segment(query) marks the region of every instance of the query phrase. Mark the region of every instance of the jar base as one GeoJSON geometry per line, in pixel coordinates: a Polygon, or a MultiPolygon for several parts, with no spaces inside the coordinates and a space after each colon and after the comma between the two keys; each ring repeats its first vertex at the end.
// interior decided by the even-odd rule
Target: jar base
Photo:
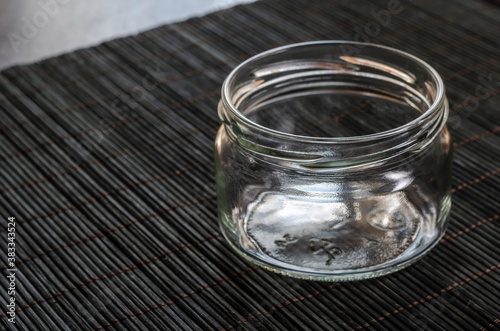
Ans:
{"type": "Polygon", "coordinates": [[[226,240],[232,248],[241,256],[248,261],[266,270],[279,274],[295,278],[306,280],[333,282],[342,282],[360,280],[373,278],[393,273],[403,269],[413,264],[426,255],[434,246],[438,244],[444,234],[438,237],[427,245],[428,246],[411,255],[402,257],[389,262],[387,264],[353,270],[337,270],[334,272],[303,270],[299,267],[295,266],[286,267],[272,263],[277,261],[271,258],[263,260],[262,255],[258,257],[252,254],[242,251],[239,246],[234,245],[224,230],[222,232],[226,240]]]}
{"type": "Polygon", "coordinates": [[[348,281],[375,277],[397,271],[416,261],[434,246],[440,239],[444,231],[441,227],[439,231],[432,224],[443,224],[449,210],[449,199],[445,199],[439,212],[433,205],[424,211],[410,203],[403,192],[396,192],[391,194],[350,203],[319,199],[307,199],[303,196],[295,197],[277,192],[265,192],[249,206],[247,217],[241,222],[237,231],[231,231],[222,224],[236,224],[226,215],[226,222],[221,222],[221,229],[228,241],[238,253],[250,261],[268,270],[297,278],[326,281],[348,281]]]}

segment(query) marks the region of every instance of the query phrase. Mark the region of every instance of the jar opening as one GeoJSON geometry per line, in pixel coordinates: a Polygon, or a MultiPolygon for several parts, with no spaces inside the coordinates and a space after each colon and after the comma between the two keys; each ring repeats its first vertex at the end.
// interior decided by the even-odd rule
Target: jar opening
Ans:
{"type": "Polygon", "coordinates": [[[229,136],[243,148],[254,154],[281,160],[288,165],[320,169],[324,171],[349,167],[353,168],[363,167],[392,159],[409,151],[418,151],[438,136],[443,129],[448,115],[448,107],[444,94],[443,82],[436,71],[426,63],[411,55],[392,48],[372,44],[338,41],[318,41],[285,46],[262,53],[244,62],[232,71],[223,84],[219,114],[229,136]],[[345,50],[354,48],[360,50],[355,54],[347,54],[345,50]]]}
{"type": "Polygon", "coordinates": [[[241,112],[249,120],[259,125],[278,132],[289,134],[312,137],[340,137],[363,136],[377,133],[397,128],[417,118],[427,109],[425,99],[416,99],[417,102],[412,102],[407,98],[401,99],[385,90],[376,91],[362,86],[350,86],[345,82],[334,82],[340,85],[333,87],[312,86],[305,91],[291,92],[276,97],[248,108],[241,112]]]}
{"type": "Polygon", "coordinates": [[[267,51],[244,62],[229,75],[223,85],[222,100],[227,113],[242,125],[247,125],[272,134],[294,136],[300,139],[328,140],[363,139],[393,134],[410,129],[435,113],[444,101],[443,83],[438,74],[428,64],[409,54],[388,47],[363,43],[332,41],[318,41],[291,45],[267,51]],[[344,51],[346,45],[356,45],[360,52],[354,55],[346,55],[344,51]]]}

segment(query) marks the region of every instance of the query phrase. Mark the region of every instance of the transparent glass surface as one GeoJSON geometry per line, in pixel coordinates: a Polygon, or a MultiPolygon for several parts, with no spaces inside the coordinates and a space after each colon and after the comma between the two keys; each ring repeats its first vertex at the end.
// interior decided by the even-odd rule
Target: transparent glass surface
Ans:
{"type": "Polygon", "coordinates": [[[451,146],[449,134],[445,126],[448,110],[441,78],[429,65],[410,55],[390,48],[369,44],[324,41],[290,45],[260,54],[244,62],[231,73],[224,83],[218,111],[223,123],[214,142],[220,224],[223,234],[234,249],[245,258],[269,270],[300,278],[339,281],[373,277],[398,270],[415,261],[435,245],[444,233],[450,206],[451,146]]]}

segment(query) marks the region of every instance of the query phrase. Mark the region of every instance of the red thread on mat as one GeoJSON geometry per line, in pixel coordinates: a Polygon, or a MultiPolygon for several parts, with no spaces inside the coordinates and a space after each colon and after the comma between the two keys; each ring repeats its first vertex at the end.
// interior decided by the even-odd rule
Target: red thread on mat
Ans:
{"type": "Polygon", "coordinates": [[[498,268],[500,268],[500,264],[495,266],[492,266],[484,271],[478,273],[472,277],[458,283],[454,283],[454,284],[446,288],[441,289],[440,291],[432,294],[418,301],[416,301],[404,307],[401,307],[391,312],[388,312],[374,320],[363,325],[358,326],[350,331],[359,330],[364,327],[368,327],[373,324],[379,321],[383,320],[387,317],[394,315],[414,307],[419,304],[427,302],[433,299],[438,297],[444,293],[453,289],[459,286],[462,286],[485,275],[498,268]]]}
{"type": "Polygon", "coordinates": [[[469,182],[465,183],[462,184],[457,187],[452,189],[451,192],[454,193],[467,187],[478,183],[484,180],[489,177],[497,174],[500,172],[500,168],[494,170],[493,171],[487,172],[481,176],[469,182]]]}
{"type": "Polygon", "coordinates": [[[454,147],[460,147],[464,145],[479,139],[484,138],[493,134],[500,132],[500,126],[497,127],[491,130],[489,130],[485,132],[468,138],[460,142],[454,144],[454,147]]]}
{"type": "MultiPolygon", "coordinates": [[[[17,221],[17,224],[25,223],[40,218],[44,218],[70,210],[73,210],[79,207],[96,201],[105,197],[111,196],[121,191],[125,191],[137,186],[147,183],[163,179],[166,179],[198,168],[209,163],[209,161],[205,161],[200,163],[171,172],[167,174],[144,179],[137,181],[125,186],[119,187],[111,191],[102,193],[94,197],[89,198],[78,203],[74,205],[64,207],[59,209],[55,211],[51,211],[45,214],[37,215],[24,219],[17,221]]],[[[0,228],[0,232],[5,230],[8,228],[0,228]]]]}
{"type": "MultiPolygon", "coordinates": [[[[472,277],[458,283],[452,285],[428,296],[412,303],[405,307],[400,307],[391,312],[387,312],[383,315],[353,329],[351,330],[359,330],[365,327],[369,327],[370,325],[383,320],[388,317],[399,313],[407,309],[409,309],[421,303],[427,302],[454,288],[465,284],[481,277],[500,267],[500,264],[491,267],[482,272],[480,272],[472,277]]],[[[231,329],[248,321],[257,318],[258,316],[268,314],[278,309],[280,309],[292,303],[309,299],[319,294],[324,293],[334,287],[339,285],[338,283],[329,286],[325,288],[303,297],[293,299],[279,305],[277,305],[266,311],[259,312],[245,319],[240,320],[231,325],[230,325],[220,331],[225,331],[231,329]]]]}
{"type": "MultiPolygon", "coordinates": [[[[207,93],[196,96],[175,104],[160,108],[156,110],[142,113],[138,116],[135,116],[109,124],[92,128],[87,129],[79,132],[90,132],[105,128],[110,128],[116,126],[120,126],[126,123],[130,122],[139,118],[144,118],[152,114],[155,114],[163,111],[168,110],[174,109],[186,104],[193,102],[198,101],[210,96],[214,96],[218,94],[219,90],[218,89],[207,93]]],[[[113,97],[115,97],[127,94],[128,93],[121,93],[119,94],[112,95],[105,97],[99,98],[90,102],[88,102],[61,109],[57,111],[50,113],[45,113],[35,117],[38,118],[44,118],[56,115],[81,108],[91,106],[109,100],[113,97]]],[[[0,131],[4,131],[7,127],[11,128],[17,126],[27,123],[31,121],[30,118],[22,121],[15,124],[11,124],[7,126],[0,129],[0,131]]]]}
{"type": "MultiPolygon", "coordinates": [[[[495,64],[499,62],[500,62],[500,58],[493,58],[489,60],[481,63],[474,66],[474,70],[482,69],[484,67],[495,64]]],[[[447,77],[451,79],[462,75],[466,72],[468,72],[470,71],[468,67],[465,67],[464,69],[457,71],[447,76],[447,77]]]]}
{"type": "Polygon", "coordinates": [[[434,53],[440,51],[442,51],[451,47],[459,45],[467,42],[472,40],[476,40],[484,37],[492,33],[500,31],[500,27],[496,27],[486,30],[485,30],[480,33],[463,38],[451,43],[441,46],[436,49],[435,49],[418,54],[416,55],[419,57],[434,53]]]}
{"type": "Polygon", "coordinates": [[[459,109],[464,107],[470,103],[470,101],[474,100],[475,101],[480,101],[489,98],[489,97],[497,94],[500,93],[500,88],[496,89],[487,93],[480,95],[476,97],[471,98],[463,102],[452,107],[451,111],[455,111],[459,109]]]}
{"type": "MultiPolygon", "coordinates": [[[[210,92],[198,95],[180,102],[168,105],[152,111],[148,111],[119,121],[108,124],[85,129],[74,133],[58,137],[58,138],[42,143],[32,147],[26,148],[18,152],[13,153],[0,157],[0,160],[3,160],[20,156],[26,153],[37,149],[43,146],[50,145],[65,139],[74,138],[87,133],[108,129],[128,123],[141,118],[145,118],[151,115],[170,110],[175,109],[190,103],[202,100],[208,97],[214,96],[219,94],[219,90],[217,89],[210,92]]],[[[121,94],[115,94],[97,99],[92,101],[69,107],[50,113],[45,113],[36,117],[37,118],[43,118],[52,116],[86,107],[95,105],[111,99],[112,98],[121,96],[127,93],[123,93],[121,94]]],[[[28,121],[22,123],[28,123],[28,121]]]]}
{"type": "MultiPolygon", "coordinates": [[[[102,233],[93,235],[89,237],[82,239],[76,241],[68,244],[66,243],[60,245],[54,248],[49,249],[41,253],[36,254],[30,257],[20,261],[15,264],[17,266],[21,264],[31,260],[66,247],[71,247],[90,240],[97,238],[101,238],[105,236],[109,233],[118,231],[133,224],[141,222],[149,218],[158,216],[163,213],[179,208],[194,205],[199,203],[203,201],[214,199],[216,195],[209,195],[211,196],[206,196],[193,201],[179,204],[166,208],[154,213],[147,214],[137,219],[132,220],[125,224],[123,224],[113,228],[109,228],[102,233]]],[[[8,269],[8,265],[4,265],[1,269],[8,269]]]]}
{"type": "Polygon", "coordinates": [[[309,295],[291,299],[281,304],[272,307],[268,310],[261,311],[254,314],[249,317],[235,322],[235,324],[227,326],[227,327],[221,330],[222,331],[228,330],[258,317],[259,316],[268,314],[285,307],[289,305],[300,301],[307,300],[322,293],[324,293],[333,288],[340,285],[340,283],[336,283],[310,294],[309,295]]]}
{"type": "Polygon", "coordinates": [[[492,323],[485,327],[480,327],[482,328],[478,330],[482,331],[487,330],[486,327],[490,329],[494,327],[496,326],[494,325],[500,324],[500,319],[496,318],[498,319],[495,319],[492,323]]]}
{"type": "MultiPolygon", "coordinates": [[[[32,302],[29,304],[22,307],[16,309],[16,311],[20,311],[24,309],[30,308],[34,306],[52,299],[61,295],[64,293],[68,292],[96,281],[106,279],[125,272],[131,270],[136,269],[140,266],[145,264],[150,263],[168,255],[179,251],[183,248],[188,247],[192,247],[201,243],[221,236],[221,234],[216,234],[196,241],[196,242],[186,245],[182,245],[173,250],[167,251],[162,254],[149,259],[144,261],[140,261],[140,262],[133,266],[122,269],[115,272],[112,272],[106,275],[92,278],[66,289],[61,290],[61,291],[46,298],[41,300],[32,302]]],[[[197,290],[202,290],[211,286],[212,286],[221,281],[230,279],[230,277],[223,278],[225,279],[220,278],[213,283],[209,285],[204,285],[197,290]]],[[[240,272],[235,275],[240,275],[250,271],[251,267],[245,271],[240,272]]],[[[192,291],[187,295],[183,295],[180,297],[186,297],[195,293],[197,291],[192,291]]],[[[7,316],[6,314],[0,316],[0,318],[7,316]]],[[[172,305],[175,302],[171,301],[172,305]]],[[[252,269],[258,268],[257,266],[252,269]]]]}
{"type": "Polygon", "coordinates": [[[448,235],[444,237],[440,240],[440,244],[452,238],[455,238],[468,232],[469,232],[477,227],[481,226],[489,222],[492,222],[499,219],[500,215],[499,216],[498,214],[494,216],[489,218],[484,219],[475,224],[471,225],[471,226],[452,235],[448,235]]]}
{"type": "Polygon", "coordinates": [[[89,166],[91,164],[97,164],[109,159],[120,156],[133,154],[139,152],[141,152],[166,143],[191,135],[205,131],[211,128],[214,128],[219,125],[208,125],[201,128],[194,130],[189,131],[172,137],[139,147],[129,150],[121,151],[106,155],[100,158],[87,161],[83,162],[72,167],[58,172],[53,173],[45,177],[18,185],[11,186],[1,189],[1,192],[6,192],[18,189],[23,188],[47,181],[50,179],[60,176],[65,175],[70,172],[79,169],[89,166]]]}

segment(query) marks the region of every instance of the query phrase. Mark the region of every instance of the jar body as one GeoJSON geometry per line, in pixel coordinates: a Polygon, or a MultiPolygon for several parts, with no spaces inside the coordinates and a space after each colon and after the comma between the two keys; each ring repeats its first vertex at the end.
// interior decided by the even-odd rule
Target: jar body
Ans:
{"type": "Polygon", "coordinates": [[[417,260],[433,247],[445,232],[450,207],[451,149],[450,136],[445,126],[448,110],[442,81],[437,73],[424,62],[410,55],[384,46],[344,42],[312,42],[287,46],[266,52],[244,62],[230,74],[224,83],[218,111],[223,123],[215,140],[215,155],[219,218],[222,233],[239,254],[265,268],[280,273],[301,278],[334,281],[353,280],[377,276],[398,270],[417,260]],[[355,56],[345,54],[352,47],[364,50],[355,56]]]}
{"type": "Polygon", "coordinates": [[[337,281],[359,279],[377,276],[395,271],[415,261],[436,244],[445,232],[450,205],[451,159],[451,147],[449,134],[446,128],[424,149],[417,152],[409,152],[392,161],[387,165],[351,172],[321,173],[311,170],[288,168],[270,162],[250,152],[231,139],[222,124],[216,137],[215,156],[220,228],[228,242],[244,257],[269,270],[300,278],[337,281]]]}

